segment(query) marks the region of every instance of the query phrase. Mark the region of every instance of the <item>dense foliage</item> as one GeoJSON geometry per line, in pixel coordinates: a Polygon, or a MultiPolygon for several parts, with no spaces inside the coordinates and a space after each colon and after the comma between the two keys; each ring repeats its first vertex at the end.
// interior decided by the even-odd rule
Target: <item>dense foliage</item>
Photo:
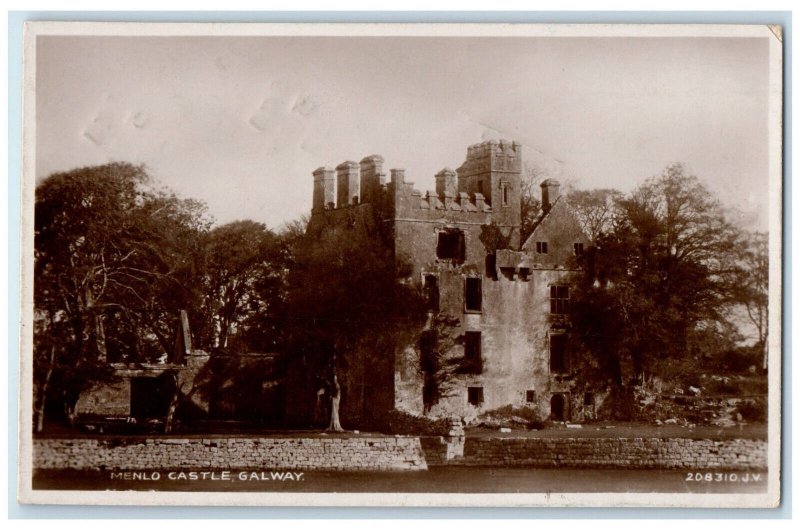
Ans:
{"type": "Polygon", "coordinates": [[[581,376],[589,385],[617,387],[640,383],[655,375],[666,377],[682,371],[689,363],[704,372],[713,373],[723,368],[725,355],[729,355],[739,338],[735,309],[745,303],[757,320],[759,301],[766,303],[766,276],[756,276],[756,254],[766,260],[766,246],[753,247],[743,231],[728,221],[722,208],[697,178],[687,174],[681,165],[667,167],[662,175],[648,180],[628,195],[602,190],[574,194],[571,199],[593,240],[594,246],[582,258],[585,274],[575,276],[571,298],[572,328],[583,349],[581,376]]]}
{"type": "Polygon", "coordinates": [[[313,389],[322,388],[326,395],[337,401],[331,411],[330,430],[341,430],[337,407],[340,396],[343,374],[347,372],[353,377],[372,377],[370,366],[392,358],[390,354],[400,341],[412,340],[424,324],[426,313],[422,292],[411,280],[411,268],[401,256],[395,256],[393,247],[380,230],[380,223],[368,216],[347,224],[309,233],[296,241],[294,265],[289,276],[287,324],[291,355],[313,376],[313,389]]]}

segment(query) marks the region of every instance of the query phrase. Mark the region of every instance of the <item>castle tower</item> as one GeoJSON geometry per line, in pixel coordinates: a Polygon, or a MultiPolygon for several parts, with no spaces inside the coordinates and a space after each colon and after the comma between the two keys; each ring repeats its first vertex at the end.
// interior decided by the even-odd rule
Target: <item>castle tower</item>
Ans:
{"type": "Polygon", "coordinates": [[[522,146],[514,142],[503,140],[492,140],[469,146],[466,160],[458,169],[458,191],[468,193],[471,197],[478,193],[482,194],[492,209],[492,220],[501,227],[508,227],[514,230],[513,245],[519,244],[519,229],[521,222],[521,192],[522,146]]]}

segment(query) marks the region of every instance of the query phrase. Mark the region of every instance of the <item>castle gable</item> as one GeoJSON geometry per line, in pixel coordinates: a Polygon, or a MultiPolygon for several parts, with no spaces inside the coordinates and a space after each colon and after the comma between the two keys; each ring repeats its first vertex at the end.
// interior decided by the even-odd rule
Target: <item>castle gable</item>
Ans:
{"type": "Polygon", "coordinates": [[[584,233],[578,220],[567,201],[562,197],[558,197],[542,215],[522,248],[531,258],[534,267],[555,269],[559,268],[570,269],[576,268],[576,257],[589,247],[589,240],[584,233]]]}

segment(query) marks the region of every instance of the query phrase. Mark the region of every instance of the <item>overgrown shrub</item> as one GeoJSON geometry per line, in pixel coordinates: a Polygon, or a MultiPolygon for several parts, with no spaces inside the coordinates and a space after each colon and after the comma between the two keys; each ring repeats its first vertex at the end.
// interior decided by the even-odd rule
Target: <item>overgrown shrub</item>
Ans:
{"type": "Polygon", "coordinates": [[[449,418],[440,418],[434,419],[410,414],[395,410],[392,410],[386,414],[379,429],[392,434],[411,435],[444,436],[449,434],[451,425],[454,420],[449,418]]]}
{"type": "Polygon", "coordinates": [[[511,405],[510,405],[487,411],[478,416],[473,423],[476,425],[482,425],[495,428],[504,427],[524,427],[528,429],[540,429],[544,428],[544,423],[539,413],[538,408],[528,407],[515,407],[511,405]]]}
{"type": "Polygon", "coordinates": [[[720,361],[725,370],[729,372],[742,374],[747,372],[751,366],[761,367],[763,353],[760,347],[742,347],[740,348],[730,349],[722,353],[720,361]]]}
{"type": "Polygon", "coordinates": [[[741,395],[743,391],[741,382],[734,379],[724,378],[719,380],[712,379],[706,384],[705,393],[713,395],[741,395]]]}
{"type": "Polygon", "coordinates": [[[598,408],[597,413],[597,419],[621,421],[632,421],[637,414],[634,392],[631,387],[624,386],[622,387],[612,387],[607,397],[598,408]]]}
{"type": "Polygon", "coordinates": [[[742,400],[736,407],[736,412],[741,415],[742,419],[749,422],[764,422],[767,418],[767,404],[765,399],[761,398],[742,400]]]}

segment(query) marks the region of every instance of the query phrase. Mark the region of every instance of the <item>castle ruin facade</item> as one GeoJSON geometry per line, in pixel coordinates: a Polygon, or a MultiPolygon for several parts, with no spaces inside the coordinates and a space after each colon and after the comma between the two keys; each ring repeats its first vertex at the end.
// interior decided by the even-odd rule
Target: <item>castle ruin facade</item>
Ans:
{"type": "MultiPolygon", "coordinates": [[[[435,175],[435,188],[423,192],[415,188],[401,168],[385,172],[382,156],[367,156],[358,163],[347,161],[334,168],[322,167],[313,172],[313,205],[308,230],[310,236],[338,226],[375,218],[388,234],[395,256],[401,256],[413,266],[412,279],[426,292],[430,314],[448,314],[457,320],[454,332],[460,338],[452,347],[454,356],[464,358],[467,369],[454,374],[447,391],[431,403],[425,371],[420,365],[425,340],[399,346],[392,351],[371,352],[343,378],[342,418],[353,425],[368,424],[370,418],[391,409],[415,415],[475,417],[481,413],[509,406],[534,408],[542,419],[579,420],[592,414],[592,396],[573,394],[570,338],[567,332],[570,275],[579,272],[575,258],[590,244],[566,201],[560,195],[560,184],[550,178],[541,184],[542,207],[532,233],[525,240],[521,240],[522,146],[512,141],[486,141],[469,147],[465,160],[455,171],[445,168],[435,175]]],[[[289,416],[300,405],[289,403],[289,416]]]]}

